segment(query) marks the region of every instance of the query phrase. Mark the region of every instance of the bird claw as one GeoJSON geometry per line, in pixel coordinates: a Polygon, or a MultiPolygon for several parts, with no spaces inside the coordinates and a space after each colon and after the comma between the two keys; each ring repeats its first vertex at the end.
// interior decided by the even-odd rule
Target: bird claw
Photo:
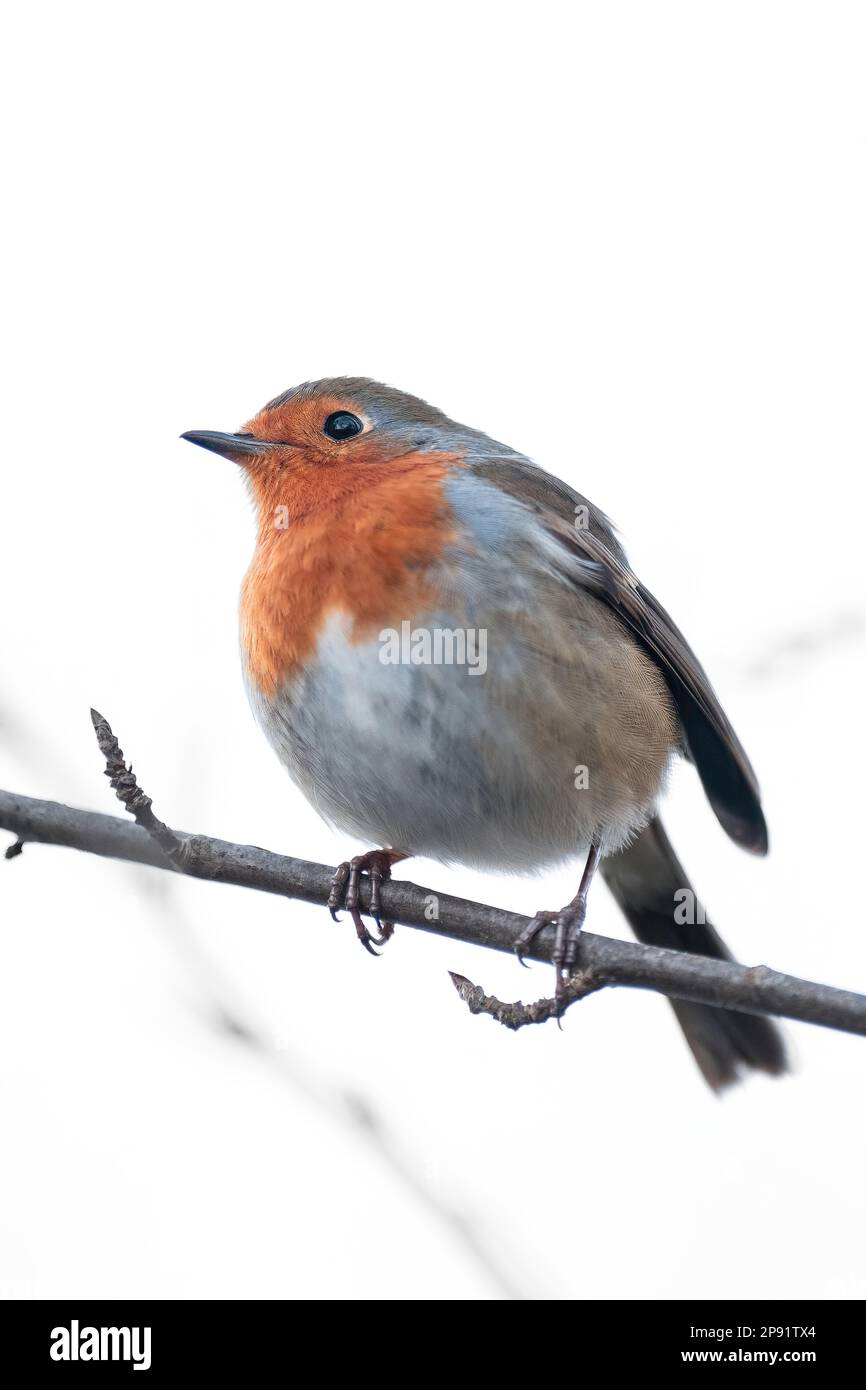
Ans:
{"type": "Polygon", "coordinates": [[[348,911],[361,944],[374,957],[381,953],[374,948],[384,946],[393,934],[393,924],[381,921],[380,892],[381,884],[389,878],[391,873],[391,855],[386,851],[371,851],[338,865],[333,877],[327,905],[333,920],[339,921],[336,909],[342,905],[348,911]],[[376,926],[378,933],[371,933],[363,920],[360,909],[360,886],[362,875],[366,872],[369,876],[371,885],[369,914],[376,926]]]}
{"type": "Polygon", "coordinates": [[[521,965],[526,966],[524,955],[531,947],[539,933],[548,926],[555,925],[556,933],[552,956],[556,979],[554,998],[557,1004],[557,1024],[561,1029],[561,1014],[564,1010],[566,1001],[566,988],[576,962],[578,944],[586,909],[585,901],[576,901],[557,911],[545,910],[538,911],[514,943],[514,950],[521,965]]]}
{"type": "Polygon", "coordinates": [[[536,913],[528,925],[514,943],[514,950],[520,964],[525,968],[530,968],[524,958],[525,954],[531,947],[535,939],[544,928],[557,920],[560,913],[542,910],[536,913]]]}
{"type": "Polygon", "coordinates": [[[346,884],[351,870],[351,865],[347,860],[338,866],[333,876],[327,904],[332,920],[336,922],[340,921],[337,909],[343,901],[346,884]]]}

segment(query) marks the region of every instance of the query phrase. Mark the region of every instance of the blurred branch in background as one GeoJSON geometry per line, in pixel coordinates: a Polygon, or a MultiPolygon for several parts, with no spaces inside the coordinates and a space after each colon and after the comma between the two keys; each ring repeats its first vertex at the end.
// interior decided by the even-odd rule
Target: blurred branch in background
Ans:
{"type": "MultiPolygon", "coordinates": [[[[13,849],[28,841],[62,845],[113,858],[179,871],[190,876],[252,888],[324,905],[328,902],[334,871],[328,867],[204,836],[172,831],[154,816],[149,798],[141,791],[105,719],[92,711],[97,737],[107,763],[106,773],[119,798],[140,823],[136,825],[111,817],[0,790],[0,827],[18,836],[13,849]]],[[[762,965],[748,968],[731,962],[583,933],[580,939],[575,978],[567,993],[566,1004],[611,984],[650,989],[670,997],[758,1014],[773,1014],[866,1036],[866,996],[789,976],[762,965]]],[[[388,881],[381,886],[381,911],[388,921],[419,928],[471,944],[509,952],[529,921],[516,913],[434,892],[405,881],[388,881]]],[[[506,1005],[485,995],[462,976],[452,977],[456,989],[474,1012],[486,1012],[513,1027],[555,1016],[558,1011],[546,1001],[534,1006],[506,1005]]],[[[540,961],[551,961],[553,930],[540,932],[527,954],[540,961]]],[[[369,911],[369,882],[361,884],[361,909],[369,911]]]]}
{"type": "Polygon", "coordinates": [[[178,904],[170,899],[171,880],[162,879],[155,885],[163,900],[157,918],[166,925],[173,942],[185,954],[196,980],[207,1019],[224,1036],[250,1050],[293,1090],[324,1114],[330,1122],[347,1125],[430,1216],[444,1225],[462,1249],[487,1278],[496,1294],[511,1301],[535,1297],[514,1271],[522,1266],[515,1259],[493,1255],[479,1222],[465,1206],[446,1197],[421,1172],[369,1100],[355,1088],[316,1074],[298,1053],[290,1051],[283,1042],[277,1043],[250,1018],[248,1009],[239,998],[237,990],[200,947],[178,904]]]}
{"type": "Polygon", "coordinates": [[[845,647],[863,640],[866,635],[866,611],[845,609],[825,618],[819,626],[807,627],[792,630],[774,640],[763,642],[760,655],[754,657],[741,668],[747,679],[761,681],[836,647],[845,647]]]}
{"type": "MultiPolygon", "coordinates": [[[[299,1097],[323,1115],[327,1123],[346,1125],[430,1216],[447,1229],[460,1248],[488,1280],[494,1294],[514,1301],[537,1296],[523,1273],[524,1263],[515,1250],[496,1252],[480,1221],[464,1200],[451,1198],[423,1173],[393,1127],[385,1122],[372,1102],[355,1087],[315,1072],[305,1059],[256,1023],[234,986],[202,948],[174,893],[172,879],[161,876],[146,879],[136,874],[135,887],[149,898],[155,919],[165,928],[170,945],[183,956],[201,1002],[196,1010],[202,1022],[233,1043],[249,1051],[299,1097]]],[[[106,759],[105,773],[119,798],[152,839],[179,868],[184,858],[178,837],[154,815],[150,798],[139,788],[106,721],[91,710],[98,743],[106,759]]],[[[59,759],[56,750],[48,747],[22,722],[6,717],[0,707],[0,733],[14,729],[17,746],[26,745],[29,760],[56,769],[59,759]]],[[[2,855],[7,861],[19,856],[28,837],[17,838],[2,855]]],[[[133,855],[118,855],[132,865],[144,862],[133,855]]],[[[496,1246],[502,1246],[501,1233],[497,1233],[496,1246]]]]}

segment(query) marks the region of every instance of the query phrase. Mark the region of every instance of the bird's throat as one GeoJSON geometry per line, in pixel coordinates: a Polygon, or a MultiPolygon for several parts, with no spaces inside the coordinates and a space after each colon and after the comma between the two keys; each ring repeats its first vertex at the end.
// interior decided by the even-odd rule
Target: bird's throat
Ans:
{"type": "Polygon", "coordinates": [[[243,585],[241,600],[242,645],[249,679],[269,700],[314,657],[321,632],[335,613],[346,616],[352,641],[359,642],[432,604],[436,596],[432,574],[446,546],[455,539],[458,527],[442,490],[447,471],[459,462],[451,456],[421,453],[360,469],[319,469],[313,474],[299,472],[253,483],[259,512],[257,549],[243,585]]]}

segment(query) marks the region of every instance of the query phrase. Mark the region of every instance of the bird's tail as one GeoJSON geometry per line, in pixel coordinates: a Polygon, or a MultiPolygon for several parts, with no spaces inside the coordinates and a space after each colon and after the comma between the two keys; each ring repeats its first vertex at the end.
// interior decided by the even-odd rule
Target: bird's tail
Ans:
{"type": "MultiPolygon", "coordinates": [[[[646,944],[680,950],[724,960],[732,959],[723,941],[706,919],[658,818],[654,819],[626,849],[602,861],[601,872],[638,939],[646,944]]],[[[781,1032],[769,1019],[687,1001],[671,1000],[672,1006],[700,1069],[710,1086],[717,1091],[738,1080],[742,1070],[753,1068],[779,1075],[788,1069],[781,1032]]]]}

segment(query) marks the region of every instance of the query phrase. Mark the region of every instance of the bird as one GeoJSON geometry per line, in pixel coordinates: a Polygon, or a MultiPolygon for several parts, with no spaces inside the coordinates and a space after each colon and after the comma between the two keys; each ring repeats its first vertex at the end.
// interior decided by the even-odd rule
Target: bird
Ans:
{"type": "MultiPolygon", "coordinates": [[[[612,522],[591,501],[523,454],[416,397],[366,377],[334,377],[294,386],[273,399],[238,431],[189,430],[181,438],[233,461],[242,471],[257,511],[257,542],[239,601],[244,679],[254,715],[290,776],[328,824],[372,847],[336,868],[328,906],[349,911],[361,944],[376,955],[394,929],[381,919],[380,889],[395,865],[414,855],[491,871],[534,873],[585,856],[576,896],[561,909],[539,911],[514,945],[521,961],[537,934],[552,925],[557,1001],[575,967],[590,886],[598,869],[640,942],[732,960],[693,891],[659,818],[658,806],[677,757],[693,763],[712,809],[726,834],[747,852],[767,854],[768,835],[755,774],[702,666],[665,610],[632,572],[612,522]],[[370,881],[370,931],[359,908],[360,883],[370,881]]],[[[770,1019],[675,999],[672,1006],[703,1077],[717,1092],[753,1069],[780,1075],[787,1067],[783,1038],[770,1019]]]]}

